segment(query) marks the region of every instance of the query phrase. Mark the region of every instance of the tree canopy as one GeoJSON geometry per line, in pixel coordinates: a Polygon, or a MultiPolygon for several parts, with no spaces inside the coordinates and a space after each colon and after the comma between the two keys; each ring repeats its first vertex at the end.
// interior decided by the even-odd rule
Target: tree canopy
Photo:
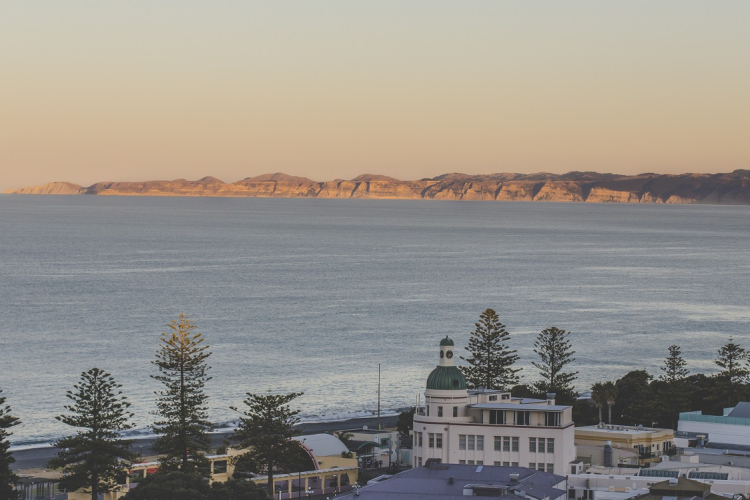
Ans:
{"type": "Polygon", "coordinates": [[[58,450],[57,456],[50,461],[50,466],[63,469],[64,476],[60,481],[61,486],[70,491],[81,489],[91,493],[92,500],[96,500],[99,493],[118,490],[118,480],[126,474],[129,466],[128,460],[134,458],[129,449],[129,441],[122,439],[121,432],[133,427],[129,422],[133,415],[128,410],[130,404],[122,394],[121,387],[110,374],[98,368],[93,368],[81,374],[80,382],[74,385],[74,391],[67,391],[66,397],[73,402],[64,408],[70,412],[55,418],[66,424],[79,429],[76,434],[59,439],[53,444],[58,450]]]}
{"type": "Polygon", "coordinates": [[[468,358],[460,357],[470,365],[460,367],[470,387],[483,387],[487,389],[507,389],[518,383],[520,378],[518,374],[522,369],[512,367],[519,358],[515,350],[511,350],[507,343],[511,336],[500,321],[496,312],[492,309],[487,309],[481,314],[474,331],[470,333],[469,343],[466,349],[470,354],[468,358]]]}
{"type": "Polygon", "coordinates": [[[250,448],[246,455],[252,462],[257,464],[268,476],[268,491],[272,493],[272,481],[275,466],[282,466],[295,458],[299,453],[300,444],[290,438],[300,433],[292,427],[299,422],[299,410],[293,410],[288,404],[304,393],[292,393],[280,395],[247,393],[247,398],[243,401],[245,408],[241,411],[234,407],[232,409],[242,414],[233,438],[243,448],[250,448]]]}
{"type": "Polygon", "coordinates": [[[9,438],[11,434],[9,430],[10,428],[19,424],[19,419],[11,414],[11,406],[6,404],[6,398],[2,395],[2,391],[0,388],[0,499],[6,499],[10,500],[15,499],[17,495],[13,488],[19,478],[13,472],[10,467],[15,461],[9,449],[10,445],[9,438]]]}
{"type": "Polygon", "coordinates": [[[200,453],[209,451],[211,443],[209,433],[213,427],[208,418],[207,395],[204,390],[205,385],[210,379],[206,372],[210,369],[206,361],[210,354],[201,334],[195,331],[197,327],[183,313],[169,324],[170,332],[162,334],[154,363],[157,367],[160,373],[151,377],[163,384],[163,390],[155,392],[158,396],[156,415],[161,418],[152,425],[152,429],[158,437],[154,443],[154,449],[161,454],[160,463],[162,470],[175,470],[179,467],[184,473],[194,468],[205,469],[209,466],[200,453]]]}
{"type": "Polygon", "coordinates": [[[531,362],[540,372],[541,379],[533,385],[539,393],[555,393],[558,401],[565,404],[572,403],[576,395],[573,383],[576,379],[578,372],[570,371],[564,371],[565,367],[574,361],[572,346],[569,340],[569,332],[555,327],[550,327],[540,332],[534,344],[534,351],[540,358],[539,362],[531,362]]]}

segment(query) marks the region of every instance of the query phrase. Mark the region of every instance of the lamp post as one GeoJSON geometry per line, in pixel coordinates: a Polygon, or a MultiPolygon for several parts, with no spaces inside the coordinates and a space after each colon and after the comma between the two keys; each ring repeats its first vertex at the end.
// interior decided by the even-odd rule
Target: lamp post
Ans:
{"type": "Polygon", "coordinates": [[[313,489],[310,487],[309,486],[306,492],[308,499],[310,498],[310,497],[313,493],[313,489]]]}

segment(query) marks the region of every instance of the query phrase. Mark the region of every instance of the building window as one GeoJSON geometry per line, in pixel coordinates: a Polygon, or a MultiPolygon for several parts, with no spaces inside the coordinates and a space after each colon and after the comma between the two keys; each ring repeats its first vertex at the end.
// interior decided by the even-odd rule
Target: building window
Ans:
{"type": "Polygon", "coordinates": [[[509,394],[502,394],[501,400],[509,400],[511,399],[511,395],[509,394]]]}
{"type": "Polygon", "coordinates": [[[537,450],[536,442],[536,438],[532,438],[534,437],[530,438],[529,439],[529,451],[532,452],[536,452],[537,450]]]}
{"type": "Polygon", "coordinates": [[[536,469],[536,463],[529,463],[528,468],[531,469],[536,469]]]}
{"type": "Polygon", "coordinates": [[[483,451],[484,449],[484,436],[480,436],[482,435],[476,437],[476,449],[480,451],[483,451]]]}
{"type": "Polygon", "coordinates": [[[490,410],[490,425],[506,425],[506,416],[505,411],[499,410],[490,410]]]}
{"type": "Polygon", "coordinates": [[[489,401],[497,401],[497,395],[493,395],[488,397],[489,401]]]}
{"type": "Polygon", "coordinates": [[[430,448],[434,448],[435,442],[435,434],[433,433],[428,433],[428,447],[430,448]]]}
{"type": "Polygon", "coordinates": [[[538,463],[537,466],[537,470],[544,472],[545,470],[545,464],[543,463],[538,463]]]}
{"type": "Polygon", "coordinates": [[[502,465],[507,467],[510,466],[510,462],[503,462],[502,465]]]}
{"type": "Polygon", "coordinates": [[[511,466],[514,467],[518,467],[519,465],[519,463],[517,462],[511,462],[511,466]]]}
{"type": "Polygon", "coordinates": [[[426,407],[426,416],[430,417],[430,407],[428,404],[426,407]]]}
{"type": "Polygon", "coordinates": [[[459,460],[458,463],[461,464],[466,464],[466,460],[459,460]]]}
{"type": "Polygon", "coordinates": [[[442,433],[440,433],[435,435],[436,439],[436,448],[442,448],[442,444],[443,438],[442,433]]]}
{"type": "Polygon", "coordinates": [[[519,437],[513,437],[512,440],[512,451],[514,452],[518,452],[519,450],[519,437]]]}
{"type": "Polygon", "coordinates": [[[550,453],[554,453],[554,438],[548,438],[547,441],[547,452],[550,453]]]}
{"type": "Polygon", "coordinates": [[[503,438],[503,451],[510,451],[510,437],[506,436],[504,437],[503,438]]]}
{"type": "Polygon", "coordinates": [[[547,463],[546,472],[551,473],[553,473],[554,468],[554,464],[552,463],[547,463]]]}
{"type": "Polygon", "coordinates": [[[474,460],[469,460],[466,462],[470,465],[474,465],[474,460]]]}
{"type": "Polygon", "coordinates": [[[545,426],[549,426],[560,427],[560,412],[545,412],[545,426]]]}
{"type": "Polygon", "coordinates": [[[466,450],[466,435],[459,435],[459,450],[466,450]]]}
{"type": "Polygon", "coordinates": [[[502,463],[498,461],[494,461],[493,464],[495,466],[500,466],[501,464],[502,463]]]}
{"type": "Polygon", "coordinates": [[[570,488],[568,492],[568,498],[572,500],[575,500],[576,498],[576,491],[574,488],[570,488]]]}
{"type": "Polygon", "coordinates": [[[476,465],[483,465],[483,460],[477,460],[476,463],[476,465]]]}
{"type": "Polygon", "coordinates": [[[423,432],[419,432],[419,446],[422,447],[423,445],[423,432]]]}
{"type": "Polygon", "coordinates": [[[522,425],[526,426],[530,425],[530,411],[515,411],[515,425],[522,425]]]}
{"type": "Polygon", "coordinates": [[[422,465],[422,457],[418,457],[417,462],[418,460],[418,467],[421,467],[422,465]]]}
{"type": "Polygon", "coordinates": [[[538,438],[538,444],[537,448],[538,452],[542,453],[545,452],[545,438],[538,438]]]}
{"type": "Polygon", "coordinates": [[[473,435],[469,435],[468,438],[468,450],[474,450],[475,448],[475,436],[473,435]]]}
{"type": "Polygon", "coordinates": [[[443,407],[441,406],[439,406],[437,407],[438,411],[438,417],[443,417],[443,407]]]}
{"type": "Polygon", "coordinates": [[[494,451],[501,451],[502,436],[494,436],[494,451]]]}
{"type": "Polygon", "coordinates": [[[453,418],[458,417],[458,408],[459,407],[455,406],[453,408],[453,418]]]}

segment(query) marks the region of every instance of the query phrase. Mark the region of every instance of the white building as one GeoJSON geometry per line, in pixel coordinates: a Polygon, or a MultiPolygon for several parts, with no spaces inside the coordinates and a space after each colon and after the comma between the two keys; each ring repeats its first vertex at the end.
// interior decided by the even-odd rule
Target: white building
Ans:
{"type": "Polygon", "coordinates": [[[699,437],[718,446],[730,448],[734,446],[750,446],[750,403],[742,402],[733,408],[725,408],[723,416],[703,415],[701,411],[697,411],[680,413],[678,425],[678,431],[684,436],[695,438],[699,437]]]}
{"type": "Polygon", "coordinates": [[[439,365],[429,374],[425,394],[425,408],[414,415],[413,466],[420,467],[429,459],[439,459],[444,463],[525,467],[557,474],[567,474],[570,470],[570,464],[576,460],[572,407],[555,405],[553,394],[546,400],[513,398],[510,393],[496,390],[468,390],[465,378],[454,362],[454,342],[447,337],[440,342],[439,365]]]}

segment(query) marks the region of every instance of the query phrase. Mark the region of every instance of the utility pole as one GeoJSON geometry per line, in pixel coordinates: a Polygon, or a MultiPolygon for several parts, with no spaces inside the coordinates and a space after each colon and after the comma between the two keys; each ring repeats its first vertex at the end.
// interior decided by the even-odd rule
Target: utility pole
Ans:
{"type": "Polygon", "coordinates": [[[380,403],[381,381],[381,363],[378,366],[378,377],[377,400],[377,429],[382,430],[381,426],[380,415],[380,403]]]}

